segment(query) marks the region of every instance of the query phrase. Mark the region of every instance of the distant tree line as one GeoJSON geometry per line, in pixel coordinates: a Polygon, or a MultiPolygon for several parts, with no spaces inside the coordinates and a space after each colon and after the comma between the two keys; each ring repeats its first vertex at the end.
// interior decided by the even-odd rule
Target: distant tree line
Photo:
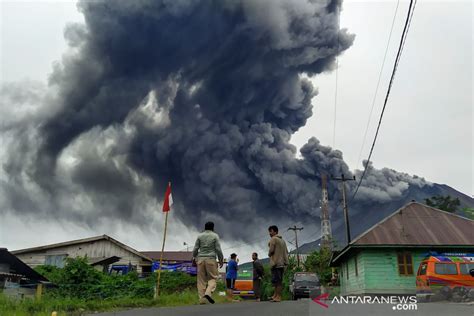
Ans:
{"type": "Polygon", "coordinates": [[[430,198],[425,199],[425,203],[429,206],[448,212],[453,213],[461,211],[463,215],[471,219],[474,219],[474,208],[470,207],[466,207],[459,209],[461,205],[459,198],[453,198],[449,195],[445,196],[437,195],[439,196],[434,196],[430,198]]]}

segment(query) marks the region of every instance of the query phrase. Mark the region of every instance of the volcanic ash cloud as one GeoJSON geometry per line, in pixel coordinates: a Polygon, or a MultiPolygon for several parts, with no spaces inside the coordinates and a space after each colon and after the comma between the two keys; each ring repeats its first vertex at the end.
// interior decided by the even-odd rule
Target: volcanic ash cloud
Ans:
{"type": "MultiPolygon", "coordinates": [[[[77,5],[85,17],[85,25],[73,24],[66,26],[65,35],[70,47],[50,77],[47,96],[37,96],[37,107],[33,114],[16,114],[7,118],[23,123],[2,125],[3,137],[12,150],[1,158],[4,166],[1,176],[2,204],[7,211],[24,214],[31,212],[83,221],[91,226],[102,219],[111,218],[146,225],[169,180],[173,182],[175,212],[183,223],[200,228],[205,220],[212,219],[230,237],[247,238],[267,223],[311,219],[318,215],[321,173],[352,176],[340,152],[321,145],[315,137],[300,149],[301,158],[296,158],[296,149],[290,142],[291,135],[304,125],[312,113],[312,100],[317,92],[307,78],[333,69],[336,56],[351,46],[355,37],[337,26],[341,1],[144,1],[82,1],[77,5]]],[[[372,169],[361,189],[361,198],[380,202],[400,198],[409,185],[425,185],[424,181],[394,171],[372,169]],[[396,187],[387,194],[382,194],[386,187],[396,187]]],[[[3,90],[8,97],[1,108],[24,104],[19,92],[29,87],[20,85],[3,90]]],[[[338,194],[336,184],[330,183],[330,195],[338,194]]]]}

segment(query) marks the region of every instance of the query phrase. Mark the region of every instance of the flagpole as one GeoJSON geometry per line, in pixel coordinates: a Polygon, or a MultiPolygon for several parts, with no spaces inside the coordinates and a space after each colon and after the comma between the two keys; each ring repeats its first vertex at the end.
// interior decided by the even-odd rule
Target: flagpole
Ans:
{"type": "Polygon", "coordinates": [[[156,287],[155,298],[158,298],[159,294],[160,285],[160,281],[162,266],[162,262],[164,249],[165,245],[167,229],[168,215],[169,211],[167,211],[165,217],[165,223],[163,241],[162,248],[160,256],[159,267],[157,281],[156,287]]]}
{"type": "Polygon", "coordinates": [[[159,267],[155,292],[155,298],[156,300],[159,296],[160,282],[161,277],[162,265],[163,254],[165,245],[167,230],[168,214],[170,211],[170,204],[173,204],[172,203],[171,192],[171,182],[168,182],[168,187],[165,194],[165,197],[163,205],[163,211],[166,213],[165,218],[165,222],[163,240],[162,249],[160,255],[159,267]]]}

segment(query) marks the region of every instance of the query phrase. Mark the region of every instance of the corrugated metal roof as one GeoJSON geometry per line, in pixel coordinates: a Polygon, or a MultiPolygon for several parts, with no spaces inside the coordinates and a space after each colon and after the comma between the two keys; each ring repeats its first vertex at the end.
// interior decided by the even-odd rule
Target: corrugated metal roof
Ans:
{"type": "Polygon", "coordinates": [[[411,202],[377,224],[352,241],[349,245],[453,245],[470,245],[474,246],[474,221],[457,215],[436,209],[417,202],[411,202]]]}
{"type": "Polygon", "coordinates": [[[451,247],[474,248],[474,221],[466,218],[415,202],[411,202],[384,219],[357,237],[340,252],[334,258],[331,264],[335,264],[349,253],[351,249],[368,247],[372,248],[377,247],[419,247],[430,248],[451,247]]]}
{"type": "Polygon", "coordinates": [[[58,243],[42,246],[23,249],[12,251],[12,253],[16,255],[18,254],[22,254],[34,252],[38,252],[46,250],[60,247],[73,245],[77,244],[90,243],[101,240],[107,240],[128,251],[138,256],[147,261],[152,261],[151,259],[142,253],[128,246],[109,236],[104,234],[104,235],[87,238],[58,243]]]}
{"type": "MultiPolygon", "coordinates": [[[[193,256],[192,252],[182,251],[164,251],[163,254],[163,260],[168,261],[192,261],[193,256]]],[[[161,251],[142,251],[143,254],[155,260],[159,260],[160,258],[161,251]]]]}
{"type": "Polygon", "coordinates": [[[21,275],[28,279],[32,281],[41,282],[49,282],[46,278],[31,268],[11,253],[5,248],[0,248],[0,263],[5,264],[9,267],[9,274],[21,275]]]}

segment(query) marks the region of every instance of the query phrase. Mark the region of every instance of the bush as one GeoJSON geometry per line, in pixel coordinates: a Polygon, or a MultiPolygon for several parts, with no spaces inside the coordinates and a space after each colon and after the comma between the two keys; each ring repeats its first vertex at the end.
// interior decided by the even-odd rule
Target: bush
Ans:
{"type": "Polygon", "coordinates": [[[261,288],[261,300],[268,300],[273,294],[274,289],[271,283],[271,273],[270,266],[268,265],[264,265],[264,273],[265,271],[264,277],[262,281],[261,288]]]}
{"type": "Polygon", "coordinates": [[[291,299],[291,294],[289,291],[289,286],[291,282],[291,280],[295,272],[302,272],[303,268],[301,266],[297,268],[297,261],[295,257],[290,257],[289,260],[289,264],[287,268],[284,273],[283,280],[283,290],[282,297],[285,301],[291,299]]]}
{"type": "Polygon", "coordinates": [[[196,277],[190,275],[182,272],[162,272],[161,274],[160,287],[160,291],[167,293],[178,293],[188,289],[196,289],[196,281],[197,283],[196,277]]]}
{"type": "MultiPolygon", "coordinates": [[[[67,259],[64,269],[51,266],[40,266],[35,269],[54,283],[54,287],[46,289],[41,300],[28,299],[20,300],[13,300],[0,295],[0,315],[13,315],[17,316],[44,315],[50,316],[52,311],[58,311],[60,315],[82,315],[84,311],[103,311],[126,307],[167,306],[198,304],[198,298],[196,286],[196,278],[185,273],[162,271],[160,285],[160,296],[156,301],[153,297],[157,278],[156,273],[146,278],[139,278],[138,274],[133,272],[125,275],[110,275],[102,273],[89,265],[86,258],[67,259]]],[[[225,301],[223,297],[215,296],[216,302],[225,301]]],[[[218,281],[218,289],[224,289],[223,283],[218,281]]]]}
{"type": "Polygon", "coordinates": [[[318,273],[317,274],[320,279],[320,282],[325,285],[330,282],[332,274],[332,270],[330,266],[329,266],[331,258],[331,251],[327,248],[321,248],[320,251],[315,251],[308,256],[304,264],[306,271],[318,273]]]}
{"type": "MultiPolygon", "coordinates": [[[[154,290],[156,283],[156,274],[140,279],[137,273],[133,272],[123,275],[110,275],[102,273],[89,265],[86,258],[68,258],[63,269],[50,266],[40,266],[35,269],[54,283],[54,288],[48,289],[45,294],[50,297],[57,298],[69,298],[90,300],[97,299],[138,298],[152,299],[154,294],[154,290]]],[[[176,293],[196,288],[196,278],[185,273],[179,272],[170,272],[164,271],[161,274],[160,287],[160,292],[167,294],[176,293]]]]}

